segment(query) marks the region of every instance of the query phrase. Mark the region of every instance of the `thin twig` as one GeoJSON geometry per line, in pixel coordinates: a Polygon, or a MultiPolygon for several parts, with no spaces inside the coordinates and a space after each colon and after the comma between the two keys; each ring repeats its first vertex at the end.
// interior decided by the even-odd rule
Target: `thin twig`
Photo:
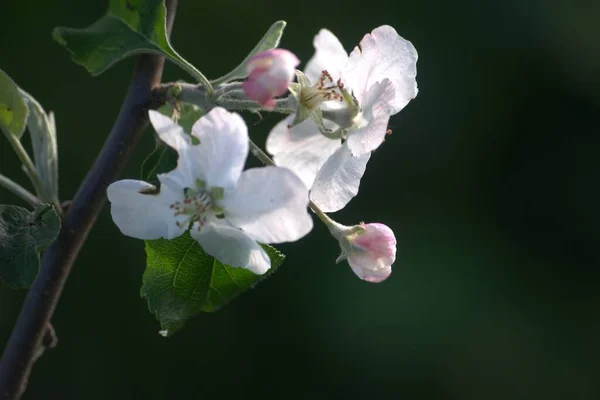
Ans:
{"type": "Polygon", "coordinates": [[[0,186],[4,187],[8,190],[17,195],[22,199],[32,206],[36,206],[41,204],[41,201],[37,197],[27,190],[20,185],[13,181],[9,178],[1,174],[0,175],[0,186]]]}
{"type": "MultiPolygon", "coordinates": [[[[147,110],[152,101],[153,88],[160,83],[165,58],[157,55],[140,55],[137,60],[135,71],[124,102],[110,134],[94,165],[80,187],[64,218],[61,230],[56,240],[44,253],[39,274],[28,294],[14,329],[0,361],[0,399],[18,400],[26,388],[33,363],[45,336],[52,316],[73,263],[106,200],[106,187],[119,177],[134,148],[148,124],[147,110]]],[[[167,31],[171,31],[178,0],[166,0],[167,16],[167,31]]]]}

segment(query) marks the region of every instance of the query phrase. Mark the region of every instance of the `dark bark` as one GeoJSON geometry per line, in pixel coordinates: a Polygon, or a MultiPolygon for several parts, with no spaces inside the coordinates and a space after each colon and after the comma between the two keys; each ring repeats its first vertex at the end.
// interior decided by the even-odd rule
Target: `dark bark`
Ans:
{"type": "MultiPolygon", "coordinates": [[[[61,230],[56,240],[43,254],[39,275],[29,291],[14,329],[4,351],[0,364],[0,398],[6,400],[18,400],[26,389],[31,370],[36,359],[45,348],[50,348],[57,342],[53,332],[48,331],[53,314],[72,266],[77,256],[106,200],[106,187],[119,177],[130,156],[148,124],[147,110],[154,105],[153,98],[153,89],[160,84],[165,58],[157,55],[139,55],[137,61],[134,74],[122,107],[102,150],[99,154],[94,165],[83,182],[64,216],[61,230]]],[[[178,0],[166,0],[167,16],[167,32],[171,32],[178,0]]]]}

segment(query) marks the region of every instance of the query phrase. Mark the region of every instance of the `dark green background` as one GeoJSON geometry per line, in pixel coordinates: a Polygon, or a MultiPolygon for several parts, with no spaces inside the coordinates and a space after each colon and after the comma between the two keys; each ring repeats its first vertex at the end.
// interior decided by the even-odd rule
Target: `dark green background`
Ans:
{"type": "MultiPolygon", "coordinates": [[[[182,332],[167,340],[158,335],[159,326],[138,294],[145,260],[142,241],[121,236],[105,208],[75,265],[53,321],[60,344],[37,362],[26,399],[210,399],[244,397],[319,399],[600,399],[600,331],[598,278],[600,230],[598,206],[600,99],[600,2],[594,0],[400,1],[180,1],[172,42],[177,50],[209,77],[220,76],[242,59],[275,19],[289,22],[281,46],[293,50],[304,63],[312,56],[312,38],[322,26],[332,30],[350,51],[365,33],[382,24],[390,24],[417,47],[419,96],[389,123],[394,132],[372,158],[358,197],[334,217],[342,223],[381,221],[394,228],[398,241],[398,256],[391,279],[379,285],[359,281],[346,264],[334,265],[338,249],[321,224],[301,242],[279,246],[289,257],[277,274],[218,313],[198,315],[182,332]]],[[[54,25],[85,27],[103,14],[107,2],[61,1],[4,1],[2,7],[0,67],[57,116],[62,200],[69,199],[93,162],[117,114],[132,71],[132,59],[93,79],[50,38],[54,25]]],[[[25,293],[0,288],[0,342],[5,344],[25,293]]],[[[25,182],[7,143],[0,139],[0,171],[21,182],[25,182]]],[[[261,144],[277,118],[247,115],[253,134],[261,144]]],[[[154,143],[148,134],[123,176],[137,179],[141,162],[154,143]]],[[[167,65],[165,80],[190,79],[173,65],[167,65]]],[[[0,203],[18,203],[17,199],[0,190],[0,203]]]]}

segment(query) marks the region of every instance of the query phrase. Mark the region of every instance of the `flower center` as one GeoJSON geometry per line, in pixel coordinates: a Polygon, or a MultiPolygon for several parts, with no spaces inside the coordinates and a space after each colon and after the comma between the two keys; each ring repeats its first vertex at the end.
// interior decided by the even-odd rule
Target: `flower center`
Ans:
{"type": "Polygon", "coordinates": [[[210,210],[219,207],[215,207],[215,197],[212,191],[205,189],[193,189],[185,188],[185,197],[182,202],[178,201],[172,204],[170,208],[174,210],[174,215],[179,216],[184,215],[189,217],[183,222],[176,222],[178,227],[188,226],[196,222],[199,222],[199,227],[203,226],[204,222],[205,222],[210,210]]]}
{"type": "Polygon", "coordinates": [[[335,100],[342,102],[344,101],[344,97],[343,90],[344,86],[340,78],[336,83],[327,70],[323,70],[318,82],[312,86],[303,87],[301,93],[301,101],[310,111],[324,102],[335,100]]]}

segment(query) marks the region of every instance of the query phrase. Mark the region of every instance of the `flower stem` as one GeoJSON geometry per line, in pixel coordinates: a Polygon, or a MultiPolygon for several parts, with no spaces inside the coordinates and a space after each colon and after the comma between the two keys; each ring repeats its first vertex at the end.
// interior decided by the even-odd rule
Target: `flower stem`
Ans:
{"type": "Polygon", "coordinates": [[[328,216],[311,200],[310,202],[309,200],[309,206],[311,209],[328,228],[330,228],[333,226],[339,225],[328,216]]]}
{"type": "MultiPolygon", "coordinates": [[[[254,110],[276,112],[287,114],[295,113],[295,108],[291,107],[289,103],[289,98],[284,98],[276,99],[276,104],[274,109],[270,110],[266,110],[259,104],[253,100],[241,99],[224,96],[216,100],[216,105],[223,107],[229,110],[254,110]]],[[[234,93],[239,94],[239,91],[234,93]]]]}
{"type": "Polygon", "coordinates": [[[218,86],[213,95],[215,99],[219,99],[221,97],[225,95],[229,95],[232,92],[241,91],[243,82],[232,82],[230,83],[223,84],[219,86],[218,86]]]}
{"type": "Polygon", "coordinates": [[[271,166],[276,166],[275,162],[258,146],[250,139],[249,138],[250,150],[254,156],[258,158],[263,164],[271,166]]]}
{"type": "Polygon", "coordinates": [[[0,186],[2,186],[18,196],[32,206],[37,206],[43,203],[34,195],[20,185],[10,179],[4,175],[0,174],[0,186]]]}
{"type": "Polygon", "coordinates": [[[175,61],[179,66],[191,75],[205,88],[208,93],[212,94],[214,91],[213,85],[211,83],[203,74],[192,65],[186,61],[180,58],[171,58],[171,60],[175,61]]]}
{"type": "Polygon", "coordinates": [[[6,135],[10,143],[21,162],[22,162],[25,172],[29,178],[37,194],[42,201],[52,203],[52,196],[45,191],[44,185],[36,169],[34,164],[21,143],[14,135],[6,135]]]}
{"type": "Polygon", "coordinates": [[[295,112],[296,104],[296,99],[292,96],[277,99],[274,110],[266,110],[259,104],[253,100],[250,100],[241,88],[241,81],[223,85],[217,89],[214,93],[208,92],[203,86],[180,82],[174,82],[161,85],[159,91],[166,96],[172,95],[176,99],[182,102],[196,105],[206,112],[210,111],[213,107],[219,106],[229,110],[268,111],[289,114],[295,112]]]}

